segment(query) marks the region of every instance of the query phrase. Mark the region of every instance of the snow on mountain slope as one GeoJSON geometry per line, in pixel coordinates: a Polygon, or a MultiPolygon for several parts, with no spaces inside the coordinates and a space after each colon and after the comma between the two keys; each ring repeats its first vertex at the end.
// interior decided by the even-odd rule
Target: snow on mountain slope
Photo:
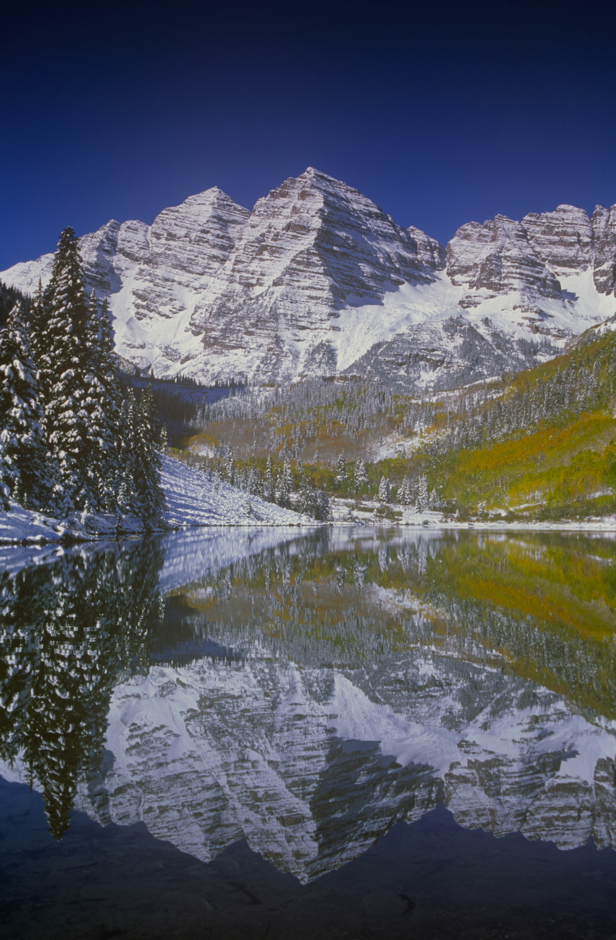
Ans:
{"type": "Polygon", "coordinates": [[[190,367],[192,375],[197,368],[211,380],[216,377],[217,357],[210,354],[215,350],[224,350],[225,359],[232,361],[239,374],[248,377],[244,357],[249,350],[251,371],[270,378],[337,371],[333,346],[329,341],[344,308],[378,301],[404,283],[431,283],[437,268],[443,266],[442,247],[422,233],[410,234],[359,192],[311,167],[296,179],[290,179],[257,203],[228,261],[213,279],[192,317],[191,330],[203,338],[204,351],[190,367]]]}
{"type": "MultiPolygon", "coordinates": [[[[216,187],[188,198],[182,205],[163,210],[150,226],[138,221],[128,221],[122,224],[112,220],[96,232],[80,238],[80,248],[84,264],[87,290],[108,298],[115,321],[117,351],[126,359],[144,368],[160,358],[176,364],[181,358],[187,341],[196,346],[191,334],[183,335],[198,298],[214,273],[226,260],[249,213],[216,187]]],[[[51,275],[53,255],[48,253],[36,261],[18,264],[5,273],[7,280],[26,293],[35,293],[40,280],[45,286],[51,275]]]]}
{"type": "MultiPolygon", "coordinates": [[[[564,204],[552,212],[528,214],[520,223],[502,216],[485,222],[464,224],[445,248],[415,227],[402,228],[361,193],[311,167],[258,200],[252,212],[240,207],[216,187],[162,212],[152,224],[113,221],[80,240],[89,289],[109,298],[116,321],[116,349],[126,360],[159,376],[188,375],[206,383],[234,381],[286,381],[305,376],[351,373],[375,377],[400,388],[446,388],[529,367],[557,354],[570,337],[616,314],[616,209],[597,208],[591,220],[584,211],[564,204]]],[[[51,254],[0,273],[4,282],[30,292],[50,276],[51,254]]]]}

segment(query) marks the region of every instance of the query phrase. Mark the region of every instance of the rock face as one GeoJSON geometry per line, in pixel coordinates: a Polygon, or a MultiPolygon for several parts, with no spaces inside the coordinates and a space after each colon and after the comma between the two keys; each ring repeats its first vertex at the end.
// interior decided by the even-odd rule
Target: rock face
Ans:
{"type": "MultiPolygon", "coordinates": [[[[112,220],[96,232],[82,237],[80,243],[88,292],[94,290],[98,297],[108,297],[116,320],[116,347],[121,355],[141,368],[148,368],[153,361],[161,360],[167,363],[167,371],[181,360],[184,350],[181,340],[182,329],[212,276],[229,257],[237,236],[250,214],[216,187],[188,199],[179,206],[164,210],[150,226],[138,221],[128,221],[122,224],[112,220]]],[[[33,262],[17,265],[6,274],[25,291],[33,293],[41,280],[44,285],[51,275],[52,254],[33,262]]]]}
{"type": "Polygon", "coordinates": [[[486,290],[493,294],[520,291],[531,297],[560,298],[560,284],[535,250],[522,224],[499,215],[494,219],[481,225],[471,222],[461,227],[447,246],[447,271],[454,285],[486,290]]]}
{"type": "Polygon", "coordinates": [[[534,251],[549,267],[557,277],[583,271],[592,265],[594,240],[592,223],[585,211],[568,205],[561,205],[555,211],[538,214],[530,213],[524,217],[521,224],[534,251]]]}
{"type": "MultiPolygon", "coordinates": [[[[249,333],[249,347],[256,351],[252,368],[272,377],[336,370],[336,351],[327,338],[346,306],[379,303],[382,296],[405,283],[428,284],[434,280],[434,272],[443,265],[440,246],[423,233],[406,231],[357,191],[311,168],[296,179],[291,179],[258,201],[229,259],[212,280],[191,319],[191,331],[202,340],[205,351],[219,357],[222,351],[238,357],[237,368],[240,375],[249,333]]],[[[207,357],[203,359],[203,370],[209,369],[207,357]]]]}
{"type": "Polygon", "coordinates": [[[616,291],[616,206],[612,206],[609,210],[599,206],[595,210],[593,217],[594,279],[596,288],[599,292],[608,294],[616,291]]]}
{"type": "MultiPolygon", "coordinates": [[[[365,196],[342,182],[310,168],[260,199],[250,213],[215,187],[161,213],[150,226],[140,222],[111,222],[81,239],[88,289],[108,298],[115,316],[117,352],[136,366],[160,376],[187,375],[203,381],[287,381],[306,376],[352,373],[376,378],[401,388],[442,388],[532,366],[558,353],[570,337],[616,314],[616,209],[596,208],[592,221],[582,209],[564,205],[549,213],[529,213],[520,223],[499,215],[494,220],[463,224],[446,248],[415,227],[402,228],[365,196]]],[[[51,254],[0,273],[4,282],[31,293],[50,277],[51,254]]]]}

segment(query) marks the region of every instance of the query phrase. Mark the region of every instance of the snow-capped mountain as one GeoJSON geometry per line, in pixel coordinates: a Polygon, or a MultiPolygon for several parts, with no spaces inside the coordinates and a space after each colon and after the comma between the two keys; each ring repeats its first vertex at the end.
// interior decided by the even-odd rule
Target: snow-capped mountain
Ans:
{"type": "MultiPolygon", "coordinates": [[[[109,298],[116,321],[117,350],[125,359],[160,376],[189,375],[207,383],[232,380],[264,382],[312,375],[371,374],[400,387],[447,387],[526,367],[556,354],[570,337],[616,314],[616,208],[597,207],[592,219],[581,209],[561,205],[553,212],[527,215],[520,223],[501,216],[482,224],[471,222],[461,227],[446,248],[415,227],[403,228],[357,190],[311,168],[259,199],[251,213],[216,188],[187,199],[182,205],[164,210],[150,227],[140,222],[110,223],[80,240],[89,289],[109,298]]],[[[52,255],[18,265],[0,274],[8,284],[30,293],[50,276],[52,255]]]]}

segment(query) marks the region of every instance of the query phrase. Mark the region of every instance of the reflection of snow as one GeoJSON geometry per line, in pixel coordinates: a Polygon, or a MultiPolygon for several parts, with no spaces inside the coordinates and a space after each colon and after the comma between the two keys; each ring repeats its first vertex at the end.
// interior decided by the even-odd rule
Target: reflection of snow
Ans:
{"type": "Polygon", "coordinates": [[[571,712],[555,694],[494,669],[470,664],[424,649],[411,650],[390,663],[345,673],[333,668],[305,668],[274,658],[262,639],[248,658],[237,662],[203,659],[185,667],[155,666],[147,676],[135,676],[116,688],[111,704],[107,745],[114,758],[104,775],[81,787],[77,806],[99,820],[127,824],[142,819],[153,834],[202,859],[210,859],[230,843],[244,836],[253,849],[304,880],[319,870],[322,833],[328,831],[327,865],[334,867],[349,858],[349,825],[356,855],[374,838],[374,818],[417,818],[443,798],[459,822],[468,827],[482,827],[500,835],[514,830],[568,848],[585,843],[591,835],[599,845],[616,844],[614,779],[616,726],[597,727],[571,712]],[[364,815],[336,823],[335,806],[349,798],[336,789],[349,771],[345,761],[354,762],[353,799],[364,815]],[[352,743],[350,750],[335,750],[339,739],[352,743]]]}
{"type": "MultiPolygon", "coordinates": [[[[459,823],[503,834],[514,830],[570,849],[592,837],[598,845],[616,845],[616,722],[586,720],[553,692],[501,670],[498,653],[474,657],[465,644],[438,647],[425,607],[412,593],[371,585],[357,591],[342,579],[333,594],[337,605],[349,598],[348,619],[336,622],[334,643],[320,647],[300,631],[294,645],[288,621],[273,635],[252,605],[240,628],[203,620],[204,635],[214,641],[188,666],[165,665],[162,655],[146,675],[135,675],[117,686],[111,700],[106,746],[109,751],[99,775],[81,784],[77,806],[99,821],[127,824],[143,820],[152,834],[205,861],[241,837],[281,868],[305,880],[359,854],[396,819],[416,819],[443,799],[459,823]],[[352,623],[360,609],[376,642],[369,657],[353,657],[353,644],[359,642],[352,623]],[[399,621],[405,631],[393,645],[379,647],[379,616],[404,611],[399,621]],[[238,649],[238,633],[251,639],[235,659],[227,651],[238,649]]],[[[163,594],[222,570],[230,576],[218,586],[233,604],[235,584],[227,568],[266,550],[290,596],[296,586],[287,584],[290,558],[303,546],[297,528],[189,529],[164,536],[163,594]]],[[[388,539],[386,556],[392,566],[396,556],[414,570],[436,552],[438,542],[429,532],[388,539]]],[[[377,554],[385,549],[381,533],[365,529],[317,530],[319,545],[377,554]]],[[[0,771],[10,779],[28,780],[24,767],[1,766],[0,771]]],[[[360,585],[367,569],[355,554],[354,582],[360,585]]],[[[190,595],[209,597],[207,585],[190,595]]],[[[524,650],[534,649],[525,633],[524,650]]]]}

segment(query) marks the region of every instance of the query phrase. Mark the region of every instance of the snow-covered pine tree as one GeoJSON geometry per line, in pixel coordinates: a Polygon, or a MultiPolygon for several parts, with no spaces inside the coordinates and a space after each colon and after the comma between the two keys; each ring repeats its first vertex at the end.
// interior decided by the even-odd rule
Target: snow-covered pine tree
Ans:
{"type": "Polygon", "coordinates": [[[159,449],[159,432],[154,423],[154,406],[152,393],[149,388],[143,391],[139,405],[136,409],[132,435],[134,486],[138,502],[138,515],[146,526],[150,528],[160,524],[165,505],[165,497],[161,485],[161,474],[162,456],[159,449]]]}
{"type": "Polygon", "coordinates": [[[313,489],[311,486],[303,466],[300,466],[298,488],[298,500],[296,506],[297,510],[308,515],[312,515],[312,495],[313,489]]]}
{"type": "Polygon", "coordinates": [[[40,396],[42,401],[46,400],[48,389],[44,388],[45,375],[41,368],[41,364],[47,345],[46,333],[49,316],[49,306],[47,300],[47,293],[43,289],[40,280],[30,308],[29,315],[29,332],[32,357],[36,368],[38,372],[37,376],[40,396]]]}
{"type": "Polygon", "coordinates": [[[263,498],[268,501],[274,501],[275,497],[275,485],[271,455],[268,455],[263,482],[263,498]]]}
{"type": "Polygon", "coordinates": [[[418,481],[418,505],[420,512],[426,512],[430,507],[430,501],[427,477],[423,474],[421,474],[418,481]]]}
{"type": "Polygon", "coordinates": [[[338,486],[341,486],[345,481],[347,477],[347,468],[346,461],[342,453],[337,457],[336,468],[336,482],[338,486]]]}
{"type": "Polygon", "coordinates": [[[89,352],[89,327],[90,307],[86,295],[77,238],[72,228],[68,227],[62,232],[54,258],[51,280],[45,292],[47,324],[37,324],[37,329],[44,329],[44,334],[36,336],[35,344],[40,353],[37,364],[40,373],[49,448],[58,468],[58,476],[54,495],[57,510],[64,516],[95,503],[95,482],[88,460],[89,442],[88,437],[87,380],[89,352]]]}
{"type": "Polygon", "coordinates": [[[317,491],[315,518],[320,521],[331,521],[333,517],[330,500],[327,494],[323,491],[317,491]]]}
{"type": "Polygon", "coordinates": [[[294,487],[293,474],[292,467],[290,462],[291,461],[287,459],[284,464],[283,469],[283,474],[284,484],[289,493],[293,492],[294,487]]]}
{"type": "Polygon", "coordinates": [[[118,486],[118,504],[121,514],[139,516],[140,511],[139,500],[135,483],[136,473],[135,455],[133,445],[138,433],[138,405],[134,391],[131,387],[126,396],[122,409],[122,425],[123,433],[120,443],[120,463],[121,467],[118,486]]]}
{"type": "Polygon", "coordinates": [[[366,490],[369,485],[369,480],[364,459],[358,459],[355,466],[354,473],[354,486],[356,492],[361,492],[366,490]]]}
{"type": "Polygon", "coordinates": [[[293,480],[290,460],[287,458],[284,463],[278,482],[276,497],[276,502],[284,508],[289,508],[291,504],[290,497],[293,487],[293,480]]]}
{"type": "Polygon", "coordinates": [[[379,501],[387,503],[390,501],[390,488],[388,480],[385,476],[382,476],[379,487],[378,496],[379,501]]]}
{"type": "Polygon", "coordinates": [[[120,471],[120,429],[121,423],[120,390],[113,355],[114,348],[113,329],[106,299],[100,309],[94,293],[90,297],[87,341],[89,354],[87,360],[85,409],[87,413],[88,448],[85,456],[92,481],[93,508],[98,511],[115,512],[118,507],[118,494],[120,471]]]}
{"type": "Polygon", "coordinates": [[[8,489],[15,500],[30,508],[40,509],[49,501],[51,486],[50,475],[43,430],[43,412],[39,397],[35,369],[31,354],[27,322],[21,305],[15,305],[0,336],[0,480],[8,489]]]}
{"type": "Polygon", "coordinates": [[[405,477],[400,487],[398,495],[398,502],[404,505],[410,505],[411,501],[411,492],[410,483],[408,477],[405,477]]]}
{"type": "Polygon", "coordinates": [[[232,485],[236,485],[235,474],[235,464],[234,455],[232,449],[229,449],[224,459],[223,470],[225,481],[232,485]]]}

